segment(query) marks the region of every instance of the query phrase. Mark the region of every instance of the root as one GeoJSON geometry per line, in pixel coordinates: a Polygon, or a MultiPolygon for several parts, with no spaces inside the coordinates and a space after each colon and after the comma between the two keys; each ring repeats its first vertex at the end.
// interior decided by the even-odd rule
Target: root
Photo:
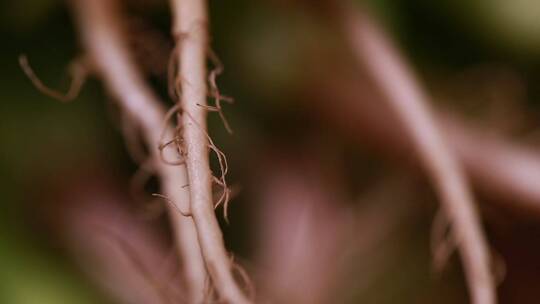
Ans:
{"type": "Polygon", "coordinates": [[[68,72],[72,79],[70,86],[66,94],[46,86],[35,73],[30,65],[26,54],[19,55],[19,63],[23,71],[38,91],[45,95],[63,102],[68,102],[74,100],[79,94],[88,74],[88,68],[86,67],[84,59],[78,58],[71,62],[68,68],[68,72]]]}
{"type": "MultiPolygon", "coordinates": [[[[222,188],[222,193],[218,200],[214,204],[214,209],[216,209],[223,204],[224,218],[227,223],[229,223],[228,214],[228,208],[230,197],[230,190],[227,184],[226,177],[228,170],[228,163],[226,155],[215,145],[212,139],[209,135],[198,123],[188,111],[184,111],[184,115],[187,115],[200,132],[204,134],[208,142],[208,147],[217,157],[220,169],[220,174],[218,178],[212,174],[212,181],[216,184],[222,188]]],[[[180,144],[178,148],[180,150],[184,150],[183,146],[180,144]]]]}
{"type": "MultiPolygon", "coordinates": [[[[177,44],[177,61],[176,73],[173,80],[175,91],[176,102],[181,105],[182,113],[179,117],[182,127],[182,137],[184,142],[178,149],[185,149],[186,155],[186,164],[190,188],[190,204],[203,257],[213,285],[219,294],[219,298],[228,303],[244,304],[252,303],[243,293],[236,281],[232,272],[231,263],[227,256],[223,236],[216,217],[212,195],[212,175],[210,168],[208,150],[210,149],[217,154],[220,165],[221,173],[220,183],[226,186],[224,178],[227,171],[227,166],[222,152],[217,149],[206,131],[206,117],[207,111],[205,107],[208,90],[206,63],[208,44],[207,26],[208,22],[206,1],[196,0],[171,0],[174,14],[173,34],[177,44]]],[[[225,204],[229,193],[225,191],[223,196],[218,202],[225,204]]]]}
{"type": "Polygon", "coordinates": [[[174,134],[174,127],[164,128],[163,126],[168,120],[160,101],[146,83],[132,58],[122,26],[123,20],[119,11],[119,2],[111,0],[75,0],[70,2],[73,6],[83,44],[96,66],[96,70],[103,80],[106,87],[113,95],[124,113],[134,120],[134,124],[139,126],[141,134],[148,149],[148,158],[152,163],[152,167],[159,179],[164,196],[156,195],[166,201],[172,226],[174,238],[178,255],[183,265],[182,272],[186,286],[187,299],[189,303],[200,303],[203,296],[204,282],[207,276],[207,272],[201,254],[201,248],[197,239],[197,233],[194,222],[191,218],[186,217],[189,213],[177,207],[177,203],[188,204],[189,198],[187,191],[179,190],[180,185],[186,184],[187,174],[184,166],[171,167],[160,161],[160,155],[168,145],[163,146],[164,138],[162,134],[174,134]],[[171,130],[162,132],[159,130],[171,130]],[[161,152],[158,146],[162,146],[161,152]]]}
{"type": "MultiPolygon", "coordinates": [[[[230,134],[234,133],[230,125],[223,112],[222,105],[222,100],[232,105],[234,102],[234,98],[224,95],[222,95],[217,84],[217,79],[224,71],[224,66],[219,58],[211,48],[207,45],[208,59],[213,63],[214,68],[209,71],[207,80],[209,89],[208,96],[214,99],[214,106],[198,103],[196,105],[203,108],[208,111],[213,112],[217,112],[227,132],[230,134]]],[[[178,74],[180,62],[178,60],[178,45],[189,36],[185,33],[175,35],[176,46],[172,49],[168,64],[167,72],[168,86],[168,91],[169,95],[172,100],[180,100],[181,96],[181,75],[178,74]]]]}
{"type": "MultiPolygon", "coordinates": [[[[230,190],[227,185],[226,176],[228,169],[228,165],[226,156],[214,143],[210,136],[205,130],[193,117],[189,112],[180,113],[180,104],[176,103],[166,114],[165,123],[172,118],[175,113],[189,116],[194,125],[204,134],[208,141],[208,147],[217,157],[220,168],[220,177],[212,176],[212,181],[222,188],[222,193],[218,199],[214,204],[214,210],[223,205],[224,207],[224,219],[229,224],[228,213],[228,209],[230,194],[230,190]]],[[[205,105],[198,103],[196,105],[208,111],[218,112],[223,121],[228,132],[233,133],[222,112],[221,105],[221,100],[233,102],[232,98],[221,95],[216,83],[216,77],[221,74],[223,70],[223,66],[215,54],[210,52],[212,60],[216,66],[209,74],[208,78],[211,88],[211,96],[215,98],[216,106],[205,105]]],[[[169,61],[168,75],[169,91],[169,95],[175,100],[179,100],[181,93],[181,82],[176,78],[174,74],[177,70],[174,64],[179,61],[175,58],[178,51],[178,43],[171,53],[172,55],[169,61]]],[[[160,151],[168,145],[175,143],[183,159],[177,162],[170,162],[163,159],[167,163],[173,165],[181,165],[185,164],[185,149],[183,140],[181,136],[181,126],[178,126],[175,138],[163,144],[160,144],[160,151]]],[[[181,40],[187,37],[187,33],[183,35],[176,35],[176,42],[181,44],[181,40]]],[[[165,127],[162,132],[162,138],[164,137],[165,127]]]]}
{"type": "MultiPolygon", "coordinates": [[[[451,235],[459,249],[470,293],[471,302],[477,304],[491,304],[497,302],[493,276],[491,272],[489,248],[481,224],[478,213],[475,207],[470,189],[460,165],[447,146],[445,139],[439,129],[429,105],[429,99],[421,86],[416,81],[412,73],[384,34],[369,17],[349,7],[341,7],[339,18],[356,58],[368,71],[386,97],[386,101],[409,135],[422,163],[436,190],[452,228],[451,235]]],[[[439,259],[444,259],[451,247],[447,245],[438,249],[441,253],[439,259]]]]}
{"type": "MultiPolygon", "coordinates": [[[[210,112],[217,112],[219,115],[228,133],[233,135],[233,131],[223,113],[221,101],[233,103],[235,99],[221,94],[217,84],[217,77],[223,73],[224,67],[217,56],[208,45],[207,50],[209,58],[215,67],[208,73],[209,94],[215,101],[215,106],[198,103],[196,105],[210,112]]],[[[228,165],[226,156],[214,143],[209,135],[193,118],[188,112],[187,114],[200,130],[207,137],[209,144],[208,146],[216,156],[218,160],[220,168],[220,173],[219,178],[213,176],[212,179],[214,183],[222,187],[222,194],[214,205],[214,210],[223,205],[224,207],[224,219],[229,224],[228,213],[228,208],[230,197],[230,189],[228,188],[225,176],[228,170],[228,165]]],[[[169,95],[172,100],[180,100],[181,96],[181,75],[177,74],[179,70],[178,51],[180,43],[190,36],[186,33],[175,34],[176,45],[171,52],[168,65],[168,83],[169,95]]],[[[182,156],[185,156],[182,136],[178,136],[164,144],[160,144],[160,150],[165,146],[176,142],[179,151],[182,156]]],[[[179,102],[168,111],[166,118],[167,122],[176,113],[182,115],[179,102]]],[[[181,165],[185,164],[185,160],[183,159],[177,162],[166,162],[173,165],[181,165]]],[[[179,135],[181,130],[181,126],[179,126],[177,131],[179,135]]]]}

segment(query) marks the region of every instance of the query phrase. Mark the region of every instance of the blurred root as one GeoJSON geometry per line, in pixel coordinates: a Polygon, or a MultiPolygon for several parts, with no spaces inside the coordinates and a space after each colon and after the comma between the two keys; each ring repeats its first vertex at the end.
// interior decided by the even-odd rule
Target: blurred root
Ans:
{"type": "Polygon", "coordinates": [[[423,89],[391,43],[376,23],[363,13],[357,12],[351,7],[344,7],[338,15],[345,34],[359,64],[363,65],[384,95],[386,103],[410,137],[413,147],[432,182],[451,225],[452,233],[460,252],[470,293],[471,302],[477,304],[491,304],[496,302],[496,292],[490,265],[490,252],[467,181],[460,165],[457,161],[452,150],[448,148],[447,140],[439,129],[429,104],[429,99],[423,89]]]}
{"type": "Polygon", "coordinates": [[[79,94],[88,74],[88,66],[87,59],[83,57],[78,58],[69,63],[68,72],[72,79],[70,86],[67,92],[63,93],[49,87],[42,82],[31,67],[26,55],[23,54],[19,56],[19,63],[23,71],[35,87],[43,94],[63,102],[68,102],[74,100],[79,94]]]}

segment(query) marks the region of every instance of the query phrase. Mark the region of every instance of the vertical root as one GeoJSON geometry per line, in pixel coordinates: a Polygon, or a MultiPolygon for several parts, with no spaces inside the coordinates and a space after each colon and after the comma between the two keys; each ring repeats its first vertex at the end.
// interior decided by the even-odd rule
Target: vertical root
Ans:
{"type": "MultiPolygon", "coordinates": [[[[215,214],[212,192],[213,175],[210,170],[209,157],[209,149],[217,153],[220,164],[222,184],[226,185],[224,179],[227,169],[226,162],[206,131],[206,123],[208,87],[206,64],[208,45],[208,21],[206,0],[171,0],[174,16],[173,34],[177,41],[176,75],[174,79],[174,87],[180,86],[175,93],[177,103],[181,104],[182,112],[179,120],[182,126],[183,145],[179,148],[185,149],[190,195],[190,205],[197,231],[197,235],[205,263],[211,278],[212,283],[221,299],[228,303],[245,304],[252,303],[243,293],[235,279],[232,270],[231,262],[228,258],[221,230],[215,214]]],[[[224,196],[222,200],[226,200],[228,191],[224,191],[224,196]]]]}
{"type": "MultiPolygon", "coordinates": [[[[385,95],[386,101],[409,135],[422,163],[436,190],[452,229],[451,235],[460,253],[470,293],[471,302],[477,304],[492,304],[496,302],[496,292],[490,265],[491,261],[488,244],[482,229],[481,222],[473,201],[472,194],[461,167],[448,147],[445,139],[439,129],[429,105],[429,99],[423,89],[391,43],[373,21],[367,16],[349,7],[343,7],[339,12],[344,31],[359,63],[365,67],[385,95]]],[[[452,246],[445,246],[440,256],[444,257],[452,246]]]]}
{"type": "MultiPolygon", "coordinates": [[[[160,152],[163,156],[173,154],[165,148],[170,145],[163,145],[165,137],[170,136],[176,139],[173,127],[163,127],[169,119],[160,101],[146,83],[132,58],[122,26],[123,20],[119,11],[119,2],[112,0],[74,0],[69,2],[73,5],[83,44],[96,66],[96,71],[103,79],[107,89],[112,93],[123,112],[134,120],[139,127],[145,143],[148,148],[148,153],[160,181],[161,187],[166,196],[162,197],[168,202],[168,212],[171,222],[176,249],[183,266],[182,272],[186,286],[186,297],[189,303],[201,303],[203,297],[204,285],[207,276],[207,272],[202,257],[196,229],[193,219],[182,215],[177,211],[181,210],[186,216],[185,208],[175,208],[179,205],[188,205],[190,199],[188,191],[180,187],[187,182],[186,166],[178,166],[172,167],[160,160],[160,152]]],[[[172,159],[162,157],[170,163],[172,159]]]]}
{"type": "MultiPolygon", "coordinates": [[[[222,205],[224,206],[224,217],[227,223],[229,223],[228,214],[228,208],[230,196],[230,190],[227,183],[226,178],[228,171],[228,163],[226,155],[215,145],[212,139],[206,131],[202,127],[193,117],[188,111],[184,111],[183,115],[187,115],[193,123],[193,126],[197,127],[200,132],[204,134],[208,142],[207,147],[214,153],[217,158],[220,169],[220,174],[218,178],[212,174],[211,178],[213,182],[222,188],[222,194],[214,204],[214,209],[215,209],[222,205]]],[[[179,143],[178,150],[185,150],[183,143],[179,143]]]]}

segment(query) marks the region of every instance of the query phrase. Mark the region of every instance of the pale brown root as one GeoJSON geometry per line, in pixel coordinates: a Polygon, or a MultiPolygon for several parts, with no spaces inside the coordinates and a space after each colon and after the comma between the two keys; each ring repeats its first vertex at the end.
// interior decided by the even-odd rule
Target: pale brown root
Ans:
{"type": "MultiPolygon", "coordinates": [[[[214,204],[214,209],[216,209],[223,204],[224,218],[227,223],[229,223],[228,214],[228,206],[230,198],[230,190],[227,184],[226,177],[228,170],[228,163],[226,155],[215,145],[212,139],[206,131],[203,132],[208,141],[208,148],[214,153],[217,158],[220,169],[220,176],[218,177],[211,175],[212,181],[223,189],[222,193],[218,199],[214,204]]],[[[184,115],[190,117],[193,122],[195,127],[199,128],[201,127],[193,118],[189,112],[185,112],[184,115]]],[[[182,151],[184,148],[183,144],[178,147],[182,151]]]]}
{"type": "Polygon", "coordinates": [[[244,294],[234,278],[232,265],[228,257],[223,238],[214,210],[212,194],[212,175],[209,164],[209,138],[206,133],[206,109],[198,105],[206,105],[207,90],[206,75],[206,58],[208,47],[208,35],[207,31],[208,23],[206,1],[202,0],[172,0],[173,16],[173,35],[177,40],[178,66],[174,84],[180,83],[181,95],[178,101],[183,112],[181,118],[183,145],[185,151],[190,193],[190,208],[197,230],[197,234],[206,266],[220,298],[229,303],[242,304],[251,302],[244,294]]]}
{"type": "MultiPolygon", "coordinates": [[[[214,153],[217,158],[220,169],[220,175],[218,178],[212,174],[211,178],[213,182],[222,188],[221,194],[214,204],[214,209],[216,209],[220,206],[223,205],[224,218],[227,224],[229,223],[228,214],[228,206],[230,201],[231,193],[226,180],[226,176],[228,172],[228,163],[226,155],[215,145],[212,139],[206,131],[203,132],[208,141],[208,148],[214,153]]],[[[167,146],[173,143],[176,143],[180,154],[183,158],[179,160],[180,164],[185,164],[185,158],[186,154],[184,146],[184,142],[179,131],[177,133],[175,139],[172,140],[160,145],[160,153],[167,146]]],[[[177,104],[169,110],[166,116],[166,120],[170,119],[171,116],[178,111],[179,105],[177,104]]],[[[191,119],[197,128],[202,128],[191,116],[189,112],[184,112],[184,114],[191,118],[191,119]]],[[[172,165],[177,165],[177,163],[167,161],[162,156],[162,160],[172,165]]],[[[176,128],[181,131],[181,125],[176,128]]],[[[197,106],[201,106],[198,103],[197,106]]]]}
{"type": "Polygon", "coordinates": [[[483,233],[480,220],[473,202],[471,193],[462,170],[448,146],[433,117],[428,98],[391,44],[373,22],[367,16],[354,12],[354,8],[349,7],[342,10],[340,18],[343,22],[344,30],[358,60],[366,68],[385,96],[388,104],[395,113],[410,137],[422,163],[433,182],[451,226],[452,232],[461,256],[470,292],[471,302],[477,304],[490,304],[496,302],[496,294],[493,276],[490,270],[491,261],[487,242],[483,233]]]}
{"type": "Polygon", "coordinates": [[[67,102],[71,101],[77,97],[86,79],[88,73],[88,69],[84,62],[84,59],[80,58],[74,60],[69,66],[68,71],[72,79],[71,84],[66,94],[53,89],[52,89],[44,84],[35,73],[30,65],[26,55],[23,54],[19,56],[19,63],[25,74],[36,88],[42,93],[50,97],[63,102],[67,102]]]}
{"type": "MultiPolygon", "coordinates": [[[[227,184],[226,177],[228,170],[228,163],[226,155],[216,146],[210,136],[197,122],[191,115],[189,112],[184,112],[183,114],[191,118],[191,121],[196,125],[194,126],[202,129],[208,141],[208,148],[214,153],[217,158],[220,169],[220,176],[218,177],[212,175],[212,181],[222,188],[222,192],[218,199],[214,204],[214,209],[216,209],[220,206],[223,205],[224,218],[227,224],[229,224],[228,212],[228,208],[230,200],[230,194],[231,192],[227,184]]],[[[178,144],[178,148],[181,152],[180,154],[185,157],[184,144],[180,134],[179,136],[178,134],[179,140],[175,142],[178,144]]],[[[206,105],[196,104],[199,107],[209,110],[218,112],[222,114],[222,109],[206,105]]],[[[178,111],[179,107],[178,103],[168,112],[167,117],[168,117],[178,111]]],[[[180,92],[174,94],[180,96],[180,92]]],[[[225,125],[227,126],[226,120],[224,120],[225,125]]],[[[181,125],[177,128],[181,129],[181,125]]],[[[215,77],[214,79],[214,86],[215,84],[215,77]]]]}
{"type": "MultiPolygon", "coordinates": [[[[178,253],[183,266],[183,275],[187,285],[188,303],[200,303],[204,296],[204,284],[207,275],[197,237],[195,226],[192,219],[179,213],[174,206],[182,206],[180,210],[189,210],[189,192],[180,186],[187,183],[187,177],[184,167],[170,166],[159,160],[159,144],[162,137],[161,130],[166,114],[158,99],[147,85],[132,59],[126,43],[121,24],[119,9],[117,1],[105,0],[76,0],[72,1],[82,40],[84,46],[95,63],[98,72],[103,79],[108,90],[113,94],[120,106],[126,114],[133,118],[140,127],[144,138],[149,148],[150,157],[154,160],[155,168],[161,183],[163,191],[176,205],[168,204],[169,214],[173,228],[178,253]]],[[[173,137],[175,133],[173,127],[168,127],[165,132],[167,137],[173,137]]],[[[163,153],[167,155],[169,159],[176,156],[176,152],[167,149],[163,153]]]]}
{"type": "MultiPolygon", "coordinates": [[[[232,267],[233,274],[237,274],[239,281],[240,286],[242,286],[248,298],[252,299],[256,299],[256,289],[247,272],[242,266],[235,261],[234,257],[231,253],[230,260],[232,267]]],[[[214,285],[210,279],[207,282],[205,294],[205,298],[204,303],[224,303],[225,300],[220,297],[214,285]]]]}

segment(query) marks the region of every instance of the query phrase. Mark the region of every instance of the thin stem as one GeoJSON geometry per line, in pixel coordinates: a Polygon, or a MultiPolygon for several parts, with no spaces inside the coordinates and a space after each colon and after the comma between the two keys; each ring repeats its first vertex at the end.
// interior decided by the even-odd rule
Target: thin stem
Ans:
{"type": "Polygon", "coordinates": [[[342,11],[344,29],[358,61],[366,67],[371,76],[382,90],[386,101],[396,114],[410,136],[424,166],[433,181],[441,200],[442,206],[452,226],[453,236],[458,247],[463,262],[472,302],[478,304],[489,304],[497,302],[494,281],[490,271],[490,257],[487,242],[483,233],[478,214],[473,202],[472,195],[461,168],[449,149],[434,119],[434,115],[429,107],[429,100],[420,85],[386,37],[368,17],[359,13],[354,13],[354,9],[349,8],[342,11]]]}
{"type": "MultiPolygon", "coordinates": [[[[187,183],[187,179],[185,167],[170,166],[161,161],[158,147],[160,143],[165,115],[165,111],[158,99],[149,88],[133,62],[120,26],[121,22],[116,1],[108,0],[77,0],[73,2],[80,33],[85,47],[95,64],[108,89],[112,93],[123,110],[140,126],[150,151],[150,155],[160,178],[163,190],[175,204],[189,205],[189,192],[180,186],[187,183]]],[[[188,297],[191,303],[200,303],[204,297],[204,286],[206,278],[206,271],[200,251],[193,220],[180,214],[174,207],[168,204],[168,210],[174,229],[175,240],[184,269],[184,274],[188,290],[188,297]]],[[[174,137],[174,130],[171,126],[167,126],[165,131],[166,137],[174,137]]],[[[176,153],[168,149],[165,153],[169,153],[168,158],[176,157],[176,153]]]]}
{"type": "Polygon", "coordinates": [[[242,292],[233,276],[231,262],[226,251],[222,234],[215,214],[212,193],[212,175],[209,165],[209,142],[206,129],[206,100],[207,94],[206,73],[206,61],[208,45],[208,36],[207,29],[208,25],[206,0],[172,0],[174,23],[173,34],[177,38],[178,58],[178,78],[181,87],[180,106],[182,113],[181,119],[183,144],[181,148],[185,150],[190,192],[190,208],[196,226],[204,260],[212,280],[221,298],[228,303],[246,303],[250,302],[242,292]]]}

